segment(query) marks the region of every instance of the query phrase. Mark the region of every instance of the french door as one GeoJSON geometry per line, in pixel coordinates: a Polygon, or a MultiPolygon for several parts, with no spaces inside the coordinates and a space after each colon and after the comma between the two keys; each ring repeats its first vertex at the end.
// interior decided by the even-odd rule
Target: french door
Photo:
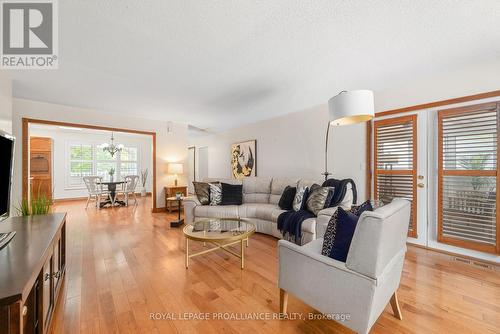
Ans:
{"type": "Polygon", "coordinates": [[[500,185],[500,177],[498,173],[500,166],[499,157],[500,101],[486,102],[446,109],[434,108],[401,116],[391,116],[373,121],[374,187],[374,198],[388,204],[395,197],[406,198],[412,202],[410,222],[408,234],[410,242],[465,255],[497,260],[500,253],[500,216],[498,212],[500,201],[497,190],[500,185]]]}
{"type": "Polygon", "coordinates": [[[418,178],[423,179],[423,174],[417,175],[418,167],[417,114],[374,121],[374,198],[385,204],[389,203],[394,198],[405,198],[411,201],[412,205],[408,236],[416,238],[417,236],[418,227],[417,220],[417,204],[418,200],[417,191],[417,187],[423,185],[423,183],[416,183],[418,178]]]}
{"type": "Polygon", "coordinates": [[[500,179],[498,175],[499,164],[498,159],[498,132],[500,112],[500,103],[495,102],[438,111],[438,217],[438,242],[469,249],[492,253],[500,253],[499,241],[500,237],[498,226],[499,217],[497,211],[499,203],[499,197],[497,191],[500,179]]]}

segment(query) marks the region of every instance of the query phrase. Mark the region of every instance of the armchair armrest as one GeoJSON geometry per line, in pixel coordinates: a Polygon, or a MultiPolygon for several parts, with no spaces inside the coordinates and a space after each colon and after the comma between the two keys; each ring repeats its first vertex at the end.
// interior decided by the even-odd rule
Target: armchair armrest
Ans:
{"type": "Polygon", "coordinates": [[[183,200],[185,219],[186,224],[192,224],[194,221],[194,210],[196,206],[201,205],[199,201],[196,196],[188,196],[183,199],[183,200]]]}
{"type": "MultiPolygon", "coordinates": [[[[278,244],[279,250],[279,268],[280,266],[279,279],[281,283],[284,278],[282,276],[288,269],[296,272],[297,268],[301,268],[301,263],[307,262],[316,266],[326,266],[343,271],[344,272],[358,276],[373,282],[374,280],[366,276],[347,268],[344,263],[323,255],[321,253],[321,249],[323,242],[322,238],[313,241],[304,246],[300,246],[285,240],[279,240],[278,244]]],[[[313,274],[309,271],[307,275],[313,274]]]]}

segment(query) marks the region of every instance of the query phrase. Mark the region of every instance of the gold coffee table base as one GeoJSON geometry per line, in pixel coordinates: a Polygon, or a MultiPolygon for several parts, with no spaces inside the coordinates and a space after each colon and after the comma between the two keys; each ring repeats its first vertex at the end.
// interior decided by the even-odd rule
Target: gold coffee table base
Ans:
{"type": "Polygon", "coordinates": [[[183,230],[185,238],[185,264],[186,270],[189,266],[189,259],[193,257],[209,253],[218,250],[222,250],[240,259],[241,265],[241,269],[244,269],[245,243],[248,248],[249,238],[256,230],[256,225],[244,219],[236,218],[206,218],[191,224],[186,225],[183,230]],[[203,242],[204,247],[208,242],[216,247],[193,253],[189,253],[189,240],[203,242]],[[230,246],[240,243],[240,253],[228,248],[230,246]]]}
{"type": "MultiPolygon", "coordinates": [[[[215,251],[219,250],[223,250],[236,257],[240,259],[241,269],[244,269],[244,257],[245,251],[244,253],[245,246],[248,247],[249,242],[248,238],[237,241],[232,242],[223,244],[217,242],[211,241],[207,241],[207,242],[216,246],[215,248],[211,248],[206,250],[191,254],[189,254],[189,238],[185,238],[186,242],[185,243],[186,249],[185,266],[187,270],[189,266],[189,259],[193,257],[209,253],[215,251]],[[227,247],[233,245],[240,243],[240,254],[237,253],[230,249],[226,248],[227,247]]],[[[204,242],[205,247],[206,242],[204,242]]]]}

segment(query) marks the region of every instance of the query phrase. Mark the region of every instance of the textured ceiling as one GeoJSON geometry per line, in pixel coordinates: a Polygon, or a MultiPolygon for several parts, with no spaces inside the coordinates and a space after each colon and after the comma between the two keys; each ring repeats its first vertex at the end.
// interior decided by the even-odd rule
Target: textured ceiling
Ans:
{"type": "Polygon", "coordinates": [[[10,71],[14,82],[14,95],[18,97],[110,111],[156,119],[180,121],[215,131],[300,110],[326,102],[331,96],[344,89],[387,89],[402,82],[500,57],[500,0],[467,1],[425,0],[388,1],[294,0],[231,1],[189,0],[65,0],[59,2],[59,69],[51,71],[10,71]]]}

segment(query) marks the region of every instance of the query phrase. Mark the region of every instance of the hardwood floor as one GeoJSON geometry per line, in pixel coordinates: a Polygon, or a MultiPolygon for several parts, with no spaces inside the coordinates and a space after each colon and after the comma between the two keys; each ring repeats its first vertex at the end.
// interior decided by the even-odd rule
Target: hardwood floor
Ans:
{"type": "MultiPolygon", "coordinates": [[[[85,201],[59,202],[55,207],[55,211],[67,211],[67,273],[61,297],[56,307],[51,333],[329,333],[352,333],[347,329],[334,321],[305,319],[269,320],[263,318],[279,311],[279,291],[277,287],[277,243],[275,238],[259,234],[252,236],[246,255],[245,270],[240,270],[239,259],[224,252],[215,252],[192,259],[188,271],[184,266],[184,241],[181,229],[170,229],[168,222],[176,217],[176,213],[151,213],[151,198],[140,198],[138,207],[117,208],[98,210],[92,207],[85,210],[85,201]],[[263,312],[262,318],[255,320],[228,320],[222,319],[200,320],[170,320],[165,318],[185,316],[188,312],[201,313],[233,312],[242,315],[263,312]],[[150,320],[150,313],[163,318],[159,320],[150,320]]],[[[398,296],[403,318],[402,322],[395,318],[389,304],[370,333],[500,333],[500,271],[484,269],[452,261],[450,256],[409,246],[398,296]]],[[[290,295],[287,310],[303,316],[315,311],[290,295]]]]}

